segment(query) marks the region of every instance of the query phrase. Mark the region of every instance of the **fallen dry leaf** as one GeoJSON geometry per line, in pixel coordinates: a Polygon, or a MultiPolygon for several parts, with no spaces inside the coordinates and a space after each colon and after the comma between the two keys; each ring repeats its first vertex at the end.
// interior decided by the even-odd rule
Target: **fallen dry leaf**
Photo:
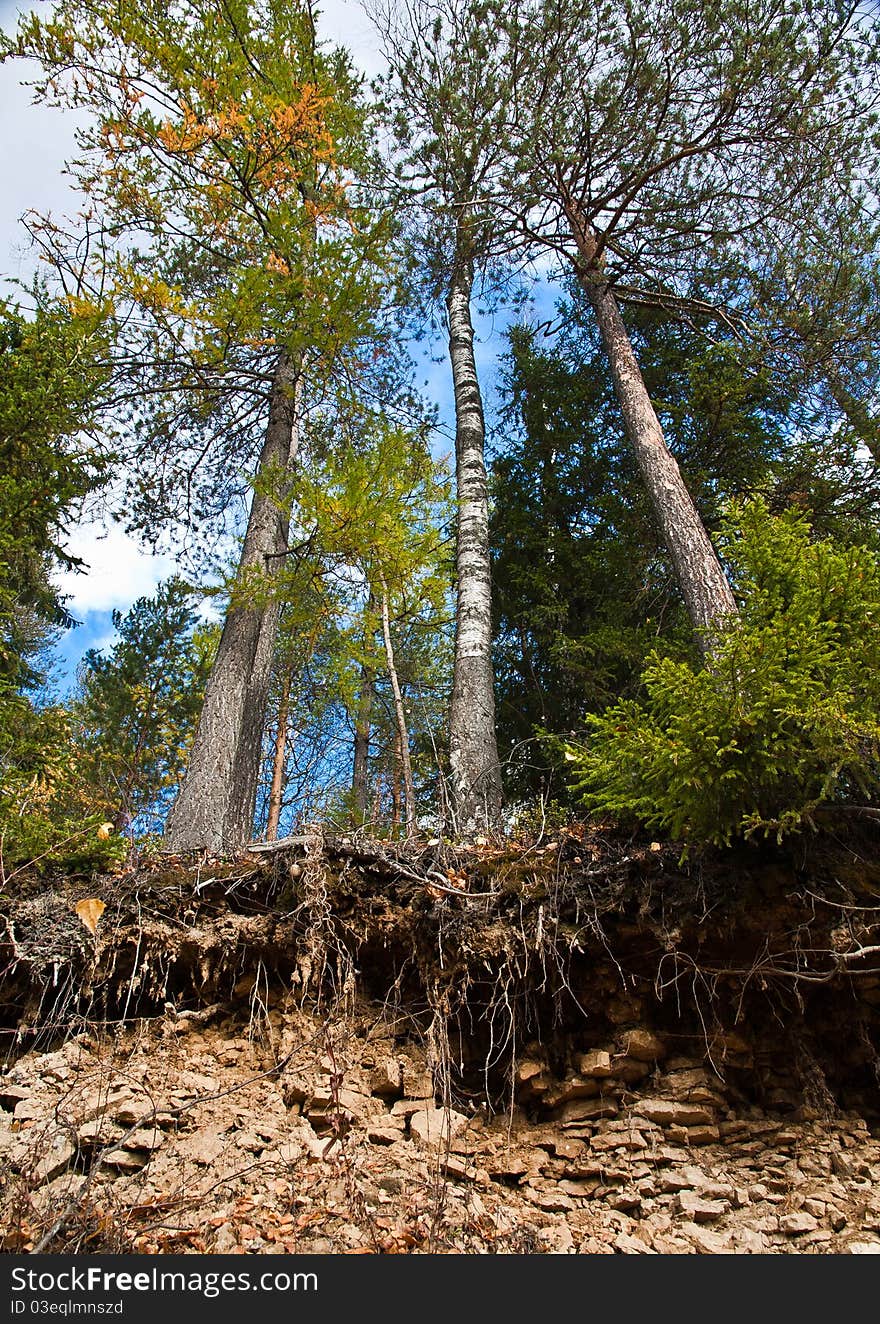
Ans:
{"type": "Polygon", "coordinates": [[[98,924],[106,908],[105,903],[97,898],[86,898],[77,902],[74,908],[85,927],[94,935],[97,929],[98,924]]]}

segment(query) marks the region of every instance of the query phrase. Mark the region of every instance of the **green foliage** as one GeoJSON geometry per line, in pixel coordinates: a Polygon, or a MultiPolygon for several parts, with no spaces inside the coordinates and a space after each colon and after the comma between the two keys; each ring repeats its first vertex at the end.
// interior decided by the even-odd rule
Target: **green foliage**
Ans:
{"type": "Polygon", "coordinates": [[[103,817],[140,835],[160,827],[185,766],[189,746],[193,737],[216,644],[216,628],[198,626],[189,586],[175,577],[159,587],[154,597],[138,599],[125,617],[114,611],[113,622],[120,636],[107,657],[93,649],[86,654],[80,669],[80,694],[73,708],[81,757],[81,773],[103,817]]]}
{"type": "Polygon", "coordinates": [[[416,780],[428,787],[437,771],[436,740],[450,684],[449,598],[451,559],[447,528],[451,518],[449,477],[445,466],[432,459],[424,432],[373,419],[338,444],[323,446],[296,483],[297,519],[309,532],[320,561],[325,592],[335,598],[325,642],[333,641],[325,660],[329,689],[343,710],[349,730],[355,726],[365,673],[373,679],[373,701],[370,717],[372,754],[371,773],[381,802],[386,799],[382,786],[394,798],[399,790],[394,722],[380,622],[381,597],[387,587],[396,668],[405,699],[416,780]]]}
{"type": "Polygon", "coordinates": [[[5,303],[0,303],[0,688],[32,683],[35,679],[27,654],[46,626],[70,626],[71,620],[49,577],[53,569],[77,564],[62,548],[64,530],[80,499],[103,480],[106,461],[96,452],[71,441],[89,428],[105,375],[106,341],[100,316],[63,305],[41,306],[29,320],[5,303]]]}
{"type": "Polygon", "coordinates": [[[653,654],[644,675],[645,699],[620,701],[601,715],[588,718],[589,740],[568,748],[576,789],[589,808],[612,813],[693,843],[729,843],[735,836],[775,833],[778,837],[814,822],[822,806],[863,801],[880,790],[880,559],[873,551],[813,538],[806,516],[791,510],[774,518],[757,498],[732,510],[724,528],[723,547],[742,607],[742,620],[726,631],[715,654],[702,668],[653,654]]]}
{"type": "Polygon", "coordinates": [[[63,0],[46,16],[23,16],[16,38],[5,39],[5,54],[35,61],[37,94],[48,102],[85,112],[78,121],[78,155],[68,168],[85,197],[90,227],[88,244],[79,231],[38,217],[30,224],[43,257],[62,281],[75,261],[81,295],[110,303],[118,332],[113,391],[127,419],[127,519],[154,537],[159,522],[221,516],[240,493],[259,450],[267,388],[280,353],[299,366],[319,396],[342,354],[358,360],[384,305],[389,218],[367,205],[360,183],[369,163],[368,111],[358,75],[344,51],[320,44],[310,3],[190,0],[170,7],[161,0],[63,0]]]}
{"type": "Polygon", "coordinates": [[[6,695],[0,739],[0,853],[4,874],[32,863],[41,867],[108,868],[123,859],[129,846],[122,831],[139,838],[159,827],[184,765],[215,646],[216,629],[197,625],[190,589],[181,581],[173,578],[152,597],[139,599],[124,618],[116,611],[113,619],[120,636],[107,657],[92,649],[81,664],[79,695],[72,703],[37,706],[21,695],[6,695]]]}
{"type": "MultiPolygon", "coordinates": [[[[646,654],[654,647],[679,657],[690,655],[690,633],[672,570],[623,433],[606,358],[583,315],[582,299],[575,290],[573,302],[564,306],[565,332],[544,346],[527,328],[513,328],[505,378],[505,445],[493,462],[491,530],[499,741],[508,758],[509,785],[517,791],[565,794],[547,755],[534,739],[538,729],[567,736],[580,726],[583,713],[599,711],[621,696],[633,697],[646,654]]],[[[774,463],[787,447],[784,441],[785,408],[766,375],[739,344],[709,343],[703,335],[656,312],[642,311],[631,318],[645,381],[704,523],[716,530],[723,502],[771,479],[774,463]]]]}
{"type": "Polygon", "coordinates": [[[116,834],[98,836],[106,816],[83,781],[83,768],[74,721],[69,710],[58,704],[39,709],[22,696],[10,696],[3,704],[0,732],[0,882],[7,883],[15,871],[32,864],[44,870],[54,867],[85,869],[109,869],[119,862],[127,850],[125,841],[116,834]]]}
{"type": "Polygon", "coordinates": [[[448,474],[430,455],[425,427],[397,425],[362,408],[344,409],[337,398],[334,414],[311,423],[298,474],[267,475],[266,492],[291,506],[290,552],[277,589],[283,605],[269,728],[277,732],[284,695],[288,730],[283,799],[284,828],[322,816],[349,822],[353,816],[352,771],[355,727],[360,723],[368,741],[368,813],[393,818],[400,789],[400,757],[381,626],[381,594],[386,583],[397,673],[404,694],[416,781],[428,796],[437,767],[436,747],[450,685],[449,590],[451,571],[446,526],[450,519],[448,474]]]}
{"type": "Polygon", "coordinates": [[[103,316],[72,301],[51,305],[37,288],[37,310],[28,318],[7,304],[0,304],[0,868],[7,879],[10,869],[33,859],[47,866],[62,860],[86,867],[110,865],[120,852],[119,839],[99,839],[95,833],[105,817],[81,785],[79,753],[69,711],[58,705],[36,706],[22,691],[33,690],[44,680],[36,664],[38,651],[53,630],[73,623],[52,581],[52,572],[79,564],[64,550],[64,534],[83,497],[106,479],[107,456],[84,444],[106,381],[107,339],[103,316]]]}

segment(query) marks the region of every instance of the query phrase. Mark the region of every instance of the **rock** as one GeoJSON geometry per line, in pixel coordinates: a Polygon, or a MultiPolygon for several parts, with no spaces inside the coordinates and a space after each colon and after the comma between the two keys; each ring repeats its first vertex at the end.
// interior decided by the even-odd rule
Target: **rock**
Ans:
{"type": "Polygon", "coordinates": [[[403,1070],[399,1060],[391,1057],[382,1060],[370,1075],[370,1090],[373,1095],[387,1099],[399,1098],[403,1092],[403,1070]]]}
{"type": "Polygon", "coordinates": [[[695,1223],[706,1223],[715,1221],[724,1215],[729,1206],[726,1201],[711,1200],[703,1198],[692,1191],[682,1190],[676,1197],[676,1207],[687,1218],[695,1223]]]}
{"type": "Polygon", "coordinates": [[[367,1095],[342,1086],[338,1091],[336,1103],[341,1111],[352,1119],[364,1119],[368,1117],[383,1117],[388,1116],[385,1108],[378,1098],[371,1095],[367,1095]]]}
{"type": "Polygon", "coordinates": [[[116,1148],[104,1153],[102,1160],[102,1166],[111,1168],[122,1173],[129,1173],[141,1170],[147,1164],[149,1155],[142,1151],[131,1151],[120,1148],[116,1148]]]}
{"type": "Polygon", "coordinates": [[[552,1144],[552,1151],[557,1158],[573,1160],[583,1156],[586,1152],[586,1148],[582,1141],[562,1139],[560,1140],[554,1140],[552,1144]]]}
{"type": "Polygon", "coordinates": [[[561,1106],[555,1114],[556,1118],[562,1122],[563,1126],[599,1119],[614,1117],[618,1111],[617,1103],[613,1099],[601,1098],[585,1098],[573,1099],[561,1106]]]}
{"type": "Polygon", "coordinates": [[[310,1079],[299,1073],[290,1072],[284,1074],[280,1083],[283,1100],[286,1107],[291,1107],[304,1104],[312,1093],[313,1083],[310,1079]]]}
{"type": "MultiPolygon", "coordinates": [[[[113,1087],[108,1090],[94,1091],[77,1096],[65,1101],[64,1114],[76,1128],[98,1118],[112,1118],[116,1107],[129,1097],[131,1092],[128,1088],[113,1087]]],[[[145,1107],[138,1116],[144,1115],[145,1107]]]]}
{"type": "Polygon", "coordinates": [[[765,1254],[768,1248],[767,1238],[762,1233],[749,1228],[734,1229],[733,1238],[734,1244],[739,1251],[750,1254],[765,1254]]]}
{"type": "Polygon", "coordinates": [[[779,1220],[780,1231],[789,1236],[796,1236],[815,1231],[818,1225],[815,1217],[803,1211],[798,1211],[781,1216],[779,1220]]]}
{"type": "Polygon", "coordinates": [[[621,1041],[624,1054],[629,1057],[645,1063],[652,1063],[665,1057],[667,1051],[665,1045],[658,1036],[645,1029],[634,1029],[624,1034],[621,1041]]]}
{"type": "MultiPolygon", "coordinates": [[[[303,1146],[297,1139],[291,1138],[283,1141],[269,1153],[270,1159],[285,1165],[294,1165],[302,1159],[304,1151],[303,1146]]],[[[315,1136],[316,1146],[320,1147],[320,1152],[323,1153],[323,1143],[318,1141],[315,1136]]]]}
{"type": "Polygon", "coordinates": [[[410,1120],[410,1132],[419,1143],[431,1147],[443,1144],[451,1136],[467,1124],[467,1118],[454,1110],[429,1107],[420,1109],[412,1114],[410,1120]]]}
{"type": "Polygon", "coordinates": [[[425,1110],[425,1100],[401,1099],[395,1102],[392,1106],[390,1116],[404,1119],[418,1112],[425,1110]]]}
{"type": "Polygon", "coordinates": [[[550,1227],[539,1229],[538,1238],[546,1254],[570,1254],[574,1249],[574,1241],[571,1230],[566,1222],[557,1222],[550,1227]]]}
{"type": "Polygon", "coordinates": [[[575,1206],[572,1199],[563,1192],[557,1189],[542,1191],[527,1188],[525,1192],[525,1198],[532,1204],[546,1212],[561,1212],[573,1210],[575,1206]]]}
{"type": "Polygon", "coordinates": [[[161,1131],[155,1127],[145,1127],[137,1129],[120,1142],[123,1149],[135,1151],[142,1150],[151,1153],[160,1147],[164,1141],[164,1137],[161,1131]]]}
{"type": "Polygon", "coordinates": [[[734,1187],[726,1183],[707,1180],[700,1189],[700,1193],[705,1199],[725,1201],[730,1204],[738,1204],[737,1193],[734,1187]]]}
{"type": "Polygon", "coordinates": [[[807,1213],[818,1219],[824,1218],[826,1210],[826,1201],[812,1197],[804,1199],[802,1208],[807,1213]]]}
{"type": "Polygon", "coordinates": [[[675,1193],[688,1189],[696,1189],[701,1190],[708,1184],[710,1179],[702,1169],[689,1165],[675,1167],[658,1175],[658,1186],[660,1191],[664,1193],[675,1193]]]}
{"type": "Polygon", "coordinates": [[[721,1137],[717,1126],[691,1126],[683,1129],[685,1133],[682,1138],[688,1146],[700,1146],[718,1143],[721,1137]]]}
{"type": "Polygon", "coordinates": [[[494,1155],[486,1159],[486,1168],[491,1178],[506,1180],[512,1179],[516,1180],[524,1176],[529,1170],[529,1166],[520,1154],[503,1152],[499,1155],[494,1155]]]}
{"type": "Polygon", "coordinates": [[[475,1180],[477,1175],[476,1168],[460,1155],[448,1154],[443,1161],[443,1169],[447,1176],[456,1180],[475,1180]]]}
{"type": "Polygon", "coordinates": [[[554,1109],[572,1100],[588,1099],[599,1094],[600,1087],[596,1080],[590,1077],[572,1076],[548,1090],[545,1094],[542,1102],[545,1107],[554,1109]]]}
{"type": "Polygon", "coordinates": [[[680,1230],[691,1244],[701,1253],[712,1254],[734,1253],[730,1243],[726,1237],[697,1224],[692,1222],[686,1222],[681,1225],[680,1230]]]}
{"type": "Polygon", "coordinates": [[[68,1170],[41,1187],[33,1190],[30,1195],[32,1206],[53,1221],[60,1210],[79,1194],[87,1180],[85,1175],[68,1170]]]}
{"type": "Polygon", "coordinates": [[[366,1127],[367,1138],[372,1144],[392,1144],[403,1137],[405,1124],[403,1117],[386,1114],[384,1116],[368,1121],[366,1127]]]}
{"type": "Polygon", "coordinates": [[[152,1106],[149,1099],[145,1096],[130,1096],[107,1108],[114,1121],[123,1126],[128,1127],[151,1118],[152,1106]]]}
{"type": "Polygon", "coordinates": [[[579,1075],[586,1077],[593,1077],[597,1078],[608,1077],[612,1075],[612,1065],[610,1052],[605,1051],[595,1051],[580,1056],[577,1062],[577,1068],[579,1075]]]}
{"type": "Polygon", "coordinates": [[[177,1147],[179,1152],[201,1166],[211,1166],[216,1162],[230,1143],[229,1138],[224,1134],[212,1128],[205,1128],[196,1131],[182,1138],[177,1147]]]}
{"type": "Polygon", "coordinates": [[[633,1113],[657,1123],[662,1126],[677,1125],[682,1127],[709,1124],[713,1123],[713,1115],[703,1107],[684,1102],[657,1098],[640,1098],[633,1105],[633,1113]]]}
{"type": "Polygon", "coordinates": [[[103,1116],[89,1121],[77,1129],[77,1143],[83,1148],[88,1150],[100,1147],[121,1135],[121,1129],[103,1116]]]}
{"type": "Polygon", "coordinates": [[[522,1087],[544,1073],[545,1065],[542,1061],[532,1058],[527,1058],[517,1061],[515,1073],[515,1082],[518,1087],[522,1087]]]}
{"type": "Polygon", "coordinates": [[[635,1191],[631,1189],[615,1191],[606,1196],[606,1202],[610,1208],[620,1211],[629,1212],[639,1209],[642,1202],[641,1196],[635,1191]]]}
{"type": "Polygon", "coordinates": [[[880,1241],[855,1241],[849,1243],[845,1248],[847,1253],[854,1254],[880,1254],[880,1241]]]}
{"type": "Polygon", "coordinates": [[[23,1123],[37,1121],[44,1118],[52,1113],[52,1106],[47,1100],[28,1095],[17,1102],[13,1110],[13,1120],[19,1126],[23,1123]]]}
{"type": "Polygon", "coordinates": [[[597,1152],[604,1152],[618,1149],[637,1150],[646,1148],[646,1143],[644,1135],[634,1129],[624,1133],[619,1133],[600,1134],[593,1137],[590,1143],[591,1150],[597,1152]]]}
{"type": "Polygon", "coordinates": [[[408,1059],[403,1059],[402,1070],[402,1083],[404,1095],[409,1099],[428,1100],[434,1101],[434,1084],[431,1072],[417,1067],[408,1059]]]}
{"type": "Polygon", "coordinates": [[[74,1145],[65,1135],[55,1134],[52,1138],[47,1151],[41,1145],[37,1154],[37,1161],[29,1173],[34,1186],[43,1186],[66,1171],[75,1153],[74,1145]]]}
{"type": "Polygon", "coordinates": [[[29,1098],[33,1091],[6,1081],[0,1080],[0,1109],[12,1112],[16,1109],[17,1105],[29,1098]]]}
{"type": "Polygon", "coordinates": [[[629,1056],[615,1056],[612,1060],[612,1074],[615,1080],[621,1081],[626,1084],[635,1084],[649,1074],[651,1070],[651,1064],[639,1060],[629,1056]]]}
{"type": "Polygon", "coordinates": [[[581,1199],[588,1198],[602,1184],[598,1179],[577,1181],[576,1180],[562,1179],[557,1184],[558,1189],[563,1193],[574,1198],[581,1199]]]}
{"type": "Polygon", "coordinates": [[[222,1254],[243,1253],[243,1248],[240,1243],[239,1237],[232,1225],[227,1222],[218,1227],[215,1234],[211,1251],[216,1254],[222,1254]]]}
{"type": "Polygon", "coordinates": [[[615,1249],[621,1254],[657,1254],[658,1252],[639,1237],[623,1232],[617,1236],[614,1242],[615,1249]]]}
{"type": "Polygon", "coordinates": [[[235,1135],[235,1143],[237,1147],[247,1153],[257,1154],[263,1152],[266,1148],[266,1141],[262,1138],[249,1131],[237,1131],[235,1135]]]}

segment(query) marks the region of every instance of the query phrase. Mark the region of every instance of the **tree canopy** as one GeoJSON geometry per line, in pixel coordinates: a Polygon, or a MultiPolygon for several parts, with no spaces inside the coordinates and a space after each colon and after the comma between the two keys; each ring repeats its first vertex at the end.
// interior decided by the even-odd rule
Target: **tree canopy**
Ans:
{"type": "Polygon", "coordinates": [[[104,864],[163,826],[166,848],[225,855],[318,818],[379,833],[475,836],[510,831],[533,810],[602,815],[698,846],[804,830],[874,806],[880,697],[873,682],[880,513],[880,285],[877,280],[880,54],[877,16],[846,0],[599,0],[385,0],[373,8],[388,75],[370,90],[346,50],[323,40],[320,14],[305,0],[60,1],[47,17],[28,14],[3,42],[4,58],[27,57],[36,99],[81,111],[72,177],[80,196],[75,219],[30,215],[26,224],[46,272],[26,307],[0,309],[0,703],[4,712],[1,865],[92,847],[104,864]],[[182,573],[113,618],[116,638],[84,658],[79,693],[59,698],[41,687],[38,652],[49,631],[73,625],[52,575],[74,563],[65,538],[85,496],[100,489],[128,528],[178,546],[182,573]],[[449,376],[420,388],[414,367],[428,306],[442,326],[449,376]],[[198,596],[212,594],[223,616],[214,628],[198,624],[198,596]]]}

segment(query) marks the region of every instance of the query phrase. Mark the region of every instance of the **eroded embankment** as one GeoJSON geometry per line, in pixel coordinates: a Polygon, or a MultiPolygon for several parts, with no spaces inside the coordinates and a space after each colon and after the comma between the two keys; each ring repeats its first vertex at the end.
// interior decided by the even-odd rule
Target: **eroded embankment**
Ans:
{"type": "Polygon", "coordinates": [[[7,1070],[0,1083],[0,1144],[6,1161],[1,1210],[6,1248],[178,1250],[321,1251],[880,1251],[878,1080],[880,878],[869,839],[812,847],[809,857],[755,850],[682,867],[666,849],[575,829],[538,845],[452,849],[439,843],[406,850],[355,838],[308,837],[234,865],[169,863],[114,878],[35,884],[5,901],[1,967],[7,1070]],[[73,907],[90,896],[106,905],[93,935],[73,907]]]}

